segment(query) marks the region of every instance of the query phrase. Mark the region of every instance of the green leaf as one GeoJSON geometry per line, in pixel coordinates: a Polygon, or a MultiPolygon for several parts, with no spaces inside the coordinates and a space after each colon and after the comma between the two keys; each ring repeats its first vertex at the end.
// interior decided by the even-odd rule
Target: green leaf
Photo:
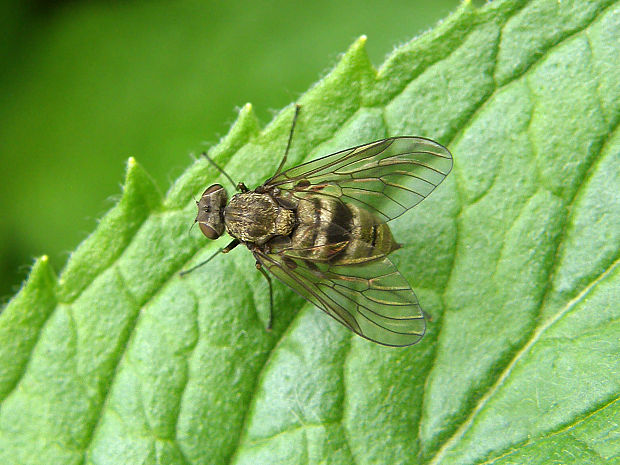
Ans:
{"type": "MultiPolygon", "coordinates": [[[[227,240],[210,244],[195,230],[187,232],[196,212],[193,197],[218,178],[218,173],[200,158],[177,181],[163,199],[136,161],[130,159],[122,198],[72,256],[57,281],[45,257],[37,261],[25,286],[0,314],[0,464],[205,464],[304,463],[415,464],[620,463],[620,305],[620,132],[620,1],[504,1],[476,8],[467,3],[434,30],[396,49],[377,71],[369,64],[361,37],[332,71],[298,100],[303,106],[288,165],[391,134],[428,136],[449,146],[456,160],[453,173],[428,200],[393,223],[394,236],[406,246],[392,256],[432,318],[425,340],[413,347],[398,349],[382,347],[357,337],[282,286],[275,285],[276,318],[272,332],[264,331],[268,310],[267,286],[253,268],[252,255],[240,248],[182,279],[177,272],[205,258],[227,240]]],[[[274,172],[286,143],[293,108],[285,108],[265,129],[260,128],[248,104],[229,133],[210,153],[234,178],[254,187],[274,172]]]]}

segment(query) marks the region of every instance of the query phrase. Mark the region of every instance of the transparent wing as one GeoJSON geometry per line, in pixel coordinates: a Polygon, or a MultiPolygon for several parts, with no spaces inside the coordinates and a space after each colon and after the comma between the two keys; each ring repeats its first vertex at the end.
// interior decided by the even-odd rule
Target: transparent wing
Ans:
{"type": "Polygon", "coordinates": [[[387,257],[356,265],[335,265],[288,257],[283,253],[277,254],[255,251],[254,255],[261,264],[281,281],[292,288],[302,296],[342,324],[362,337],[386,346],[406,346],[414,344],[421,339],[425,331],[425,321],[416,297],[409,284],[387,257]]]}
{"type": "Polygon", "coordinates": [[[372,212],[380,220],[386,222],[397,217],[423,200],[438,186],[451,170],[453,162],[450,152],[446,148],[434,141],[419,137],[395,137],[378,141],[325,156],[290,169],[266,181],[265,188],[277,187],[298,198],[317,193],[341,199],[347,203],[353,203],[372,212]]]}

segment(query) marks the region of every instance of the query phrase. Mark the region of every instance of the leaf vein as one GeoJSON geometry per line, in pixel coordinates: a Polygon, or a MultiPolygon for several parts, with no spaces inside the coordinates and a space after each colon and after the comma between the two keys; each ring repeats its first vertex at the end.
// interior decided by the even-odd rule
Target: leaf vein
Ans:
{"type": "MultiPolygon", "coordinates": [[[[543,440],[557,436],[571,430],[600,412],[612,406],[617,402],[620,401],[620,397],[614,397],[610,400],[605,402],[600,406],[598,406],[578,420],[555,430],[549,431],[547,435],[527,440],[522,443],[499,455],[495,456],[477,464],[478,465],[491,465],[496,462],[512,455],[526,448],[536,444],[543,440]]],[[[591,450],[593,449],[581,440],[572,435],[571,436],[574,440],[586,446],[588,450],[592,451],[597,455],[602,458],[598,452],[591,450]]]]}
{"type": "Polygon", "coordinates": [[[461,425],[455,432],[440,448],[429,463],[429,465],[435,465],[440,463],[449,449],[460,439],[461,439],[473,424],[473,421],[508,378],[514,368],[520,360],[527,355],[532,347],[537,343],[544,333],[556,323],[586,297],[593,289],[610,275],[620,263],[620,259],[615,262],[588,285],[573,299],[566,304],[563,308],[537,328],[533,332],[527,342],[515,355],[503,370],[498,378],[477,403],[472,411],[461,425]]]}
{"type": "MultiPolygon", "coordinates": [[[[566,226],[569,221],[569,217],[572,211],[566,214],[566,216],[556,240],[556,247],[553,255],[554,257],[550,268],[548,282],[545,290],[537,313],[540,314],[548,298],[549,288],[555,274],[558,261],[558,257],[565,234],[566,226]]],[[[573,204],[580,191],[587,183],[586,179],[593,173],[593,167],[600,158],[605,144],[611,138],[611,134],[617,129],[618,121],[615,121],[615,127],[609,133],[605,141],[600,145],[598,153],[590,157],[589,164],[584,170],[584,175],[568,204],[570,206],[573,204]]],[[[566,36],[555,44],[520,74],[515,80],[526,74],[537,63],[547,56],[551,48],[557,47],[567,40],[576,35],[583,32],[583,33],[605,14],[611,5],[601,10],[590,22],[581,29],[577,30],[566,36]]],[[[436,459],[440,456],[441,452],[446,449],[447,444],[453,442],[455,436],[465,424],[470,423],[473,418],[466,417],[466,421],[448,439],[439,449],[431,463],[435,463],[436,459]]],[[[496,94],[499,90],[512,82],[512,79],[497,89],[484,101],[479,105],[478,110],[496,94]]],[[[520,349],[515,349],[515,354],[519,354],[527,346],[531,340],[532,335],[525,339],[524,346],[520,349]]],[[[495,383],[489,385],[492,390],[500,379],[506,371],[502,371],[495,383]]],[[[475,405],[470,415],[473,415],[479,408],[482,401],[475,405]]],[[[509,368],[515,361],[514,357],[506,366],[505,370],[509,368]]],[[[457,246],[455,249],[455,262],[458,251],[458,242],[456,242],[457,246]]],[[[462,205],[456,216],[458,218],[463,210],[462,205]]],[[[456,134],[447,145],[449,145],[458,137],[456,134]]],[[[456,178],[457,193],[458,191],[458,175],[456,178]]],[[[473,112],[470,120],[474,118],[476,112],[473,112]]],[[[459,132],[463,132],[467,122],[459,132]]],[[[452,265],[449,282],[452,275],[453,266],[452,265]]],[[[532,334],[536,333],[536,329],[532,328],[532,334]]],[[[457,236],[458,234],[458,220],[457,223],[457,236]]],[[[462,198],[460,193],[458,197],[462,198]]],[[[424,415],[424,409],[421,414],[424,415]]],[[[485,399],[486,395],[481,398],[485,399]]],[[[534,146],[531,147],[534,151],[534,146]]]]}
{"type": "Polygon", "coordinates": [[[232,464],[239,452],[241,445],[244,441],[247,434],[247,428],[249,427],[250,413],[253,409],[256,397],[256,394],[263,380],[266,370],[272,359],[273,355],[291,329],[293,323],[306,308],[310,307],[314,308],[314,306],[310,304],[304,304],[289,324],[283,331],[278,339],[268,353],[263,364],[258,370],[255,383],[250,396],[250,403],[247,409],[245,409],[241,425],[239,437],[237,443],[234,447],[229,459],[227,463],[232,464]]]}

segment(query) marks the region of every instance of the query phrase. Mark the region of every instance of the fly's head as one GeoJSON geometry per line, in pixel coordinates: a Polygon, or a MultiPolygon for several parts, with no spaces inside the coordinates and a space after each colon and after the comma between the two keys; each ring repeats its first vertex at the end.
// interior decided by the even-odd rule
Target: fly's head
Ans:
{"type": "Polygon", "coordinates": [[[227,203],[227,194],[224,188],[218,184],[214,184],[205,190],[197,204],[198,212],[195,222],[199,224],[199,228],[206,237],[210,239],[216,239],[224,233],[225,225],[223,216],[225,207],[227,203]]]}

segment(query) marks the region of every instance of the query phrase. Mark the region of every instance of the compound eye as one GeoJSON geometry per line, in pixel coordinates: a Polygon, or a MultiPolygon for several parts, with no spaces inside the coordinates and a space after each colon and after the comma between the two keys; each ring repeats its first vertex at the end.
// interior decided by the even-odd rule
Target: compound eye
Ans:
{"type": "Polygon", "coordinates": [[[224,189],[222,188],[224,187],[218,184],[214,184],[207,188],[202,195],[204,196],[209,195],[216,191],[224,189]]]}
{"type": "Polygon", "coordinates": [[[217,239],[220,235],[217,231],[208,225],[204,223],[199,223],[199,227],[203,234],[208,238],[213,240],[217,239]]]}

